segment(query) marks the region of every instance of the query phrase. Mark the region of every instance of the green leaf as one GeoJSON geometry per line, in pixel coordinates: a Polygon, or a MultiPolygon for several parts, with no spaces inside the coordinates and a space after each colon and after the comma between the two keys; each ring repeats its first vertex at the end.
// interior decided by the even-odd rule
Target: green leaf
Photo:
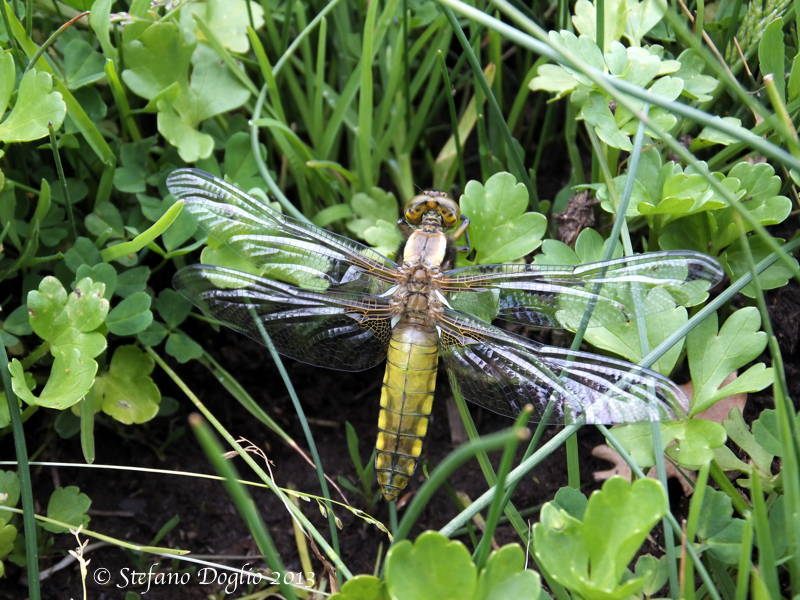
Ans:
{"type": "Polygon", "coordinates": [[[541,585],[539,575],[534,571],[525,569],[525,555],[519,544],[509,544],[491,553],[484,568],[480,574],[474,600],[505,600],[515,598],[537,599],[541,591],[541,585]]]}
{"type": "Polygon", "coordinates": [[[5,50],[0,53],[0,115],[4,114],[8,105],[10,99],[15,86],[15,76],[16,74],[13,56],[10,50],[5,50]]]}
{"type": "MultiPolygon", "coordinates": [[[[766,409],[761,412],[758,418],[752,425],[752,433],[755,440],[760,446],[774,456],[784,457],[791,450],[783,446],[777,412],[775,409],[766,409]]],[[[800,413],[795,413],[795,429],[800,428],[800,413]]]]}
{"type": "Polygon", "coordinates": [[[330,600],[389,600],[384,584],[379,578],[369,575],[358,575],[344,583],[340,591],[330,597],[330,600]]]}
{"type": "Polygon", "coordinates": [[[78,237],[71,248],[67,250],[64,257],[67,267],[73,272],[77,272],[77,269],[82,265],[92,266],[101,262],[100,252],[91,240],[85,237],[78,237]]]}
{"type": "Polygon", "coordinates": [[[501,172],[491,176],[484,185],[476,181],[468,182],[460,202],[462,211],[470,220],[470,240],[476,250],[475,261],[468,261],[465,256],[459,257],[459,264],[476,264],[505,263],[518,260],[539,247],[546,227],[546,218],[539,213],[525,212],[529,202],[528,194],[524,185],[520,183],[509,173],[501,172]]]}
{"type": "Polygon", "coordinates": [[[709,487],[705,491],[702,506],[699,512],[697,531],[698,538],[704,542],[708,552],[725,565],[736,565],[739,559],[740,547],[744,525],[744,520],[733,517],[733,509],[731,499],[724,493],[709,487]]]}
{"type": "Polygon", "coordinates": [[[421,534],[413,544],[407,539],[393,545],[387,552],[385,574],[388,591],[393,600],[461,600],[472,597],[476,589],[477,573],[469,553],[462,542],[449,540],[438,532],[429,531],[421,534]]]}
{"type": "Polygon", "coordinates": [[[541,90],[551,92],[556,94],[555,99],[559,99],[572,92],[578,85],[578,80],[566,69],[558,65],[542,64],[538,68],[536,77],[532,78],[529,84],[529,88],[533,91],[541,90]]]}
{"type": "Polygon", "coordinates": [[[635,565],[634,576],[637,578],[645,578],[647,581],[642,591],[646,597],[651,597],[656,595],[664,586],[667,582],[669,573],[668,564],[665,556],[658,559],[650,555],[644,555],[639,557],[635,565]]]}
{"type": "Polygon", "coordinates": [[[177,360],[181,363],[185,363],[193,359],[197,359],[201,357],[203,353],[202,347],[184,333],[180,332],[170,333],[165,346],[166,351],[177,360]]]}
{"type": "Polygon", "coordinates": [[[699,418],[694,418],[678,423],[665,423],[661,424],[662,435],[664,439],[676,444],[666,447],[666,454],[677,463],[691,469],[698,469],[702,466],[708,464],[714,457],[714,450],[722,446],[728,438],[722,425],[713,421],[699,418]]]}
{"type": "Polygon", "coordinates": [[[247,190],[258,187],[263,185],[263,180],[258,169],[258,163],[252,149],[250,134],[244,131],[237,131],[225,142],[225,152],[223,166],[223,170],[228,181],[237,185],[240,189],[247,190]]]}
{"type": "Polygon", "coordinates": [[[666,496],[659,483],[649,479],[638,480],[631,484],[619,477],[613,477],[589,497],[583,521],[576,519],[552,502],[546,503],[542,509],[540,522],[533,526],[534,551],[540,563],[555,581],[584,598],[623,599],[635,594],[645,585],[645,577],[625,578],[627,566],[653,527],[666,512],[666,496]]]}
{"type": "Polygon", "coordinates": [[[95,34],[106,58],[110,59],[116,63],[117,59],[117,51],[111,43],[110,36],[111,23],[110,22],[110,10],[115,0],[95,0],[92,5],[91,13],[89,16],[89,23],[95,34]]]}
{"type": "MultiPolygon", "coordinates": [[[[756,265],[773,252],[764,239],[759,236],[752,235],[747,237],[744,242],[740,239],[736,241],[721,255],[720,259],[726,270],[730,275],[731,279],[735,280],[744,275],[750,273],[749,262],[742,244],[747,243],[754,262],[756,265]]],[[[758,275],[758,285],[763,290],[769,290],[781,287],[787,284],[793,273],[783,262],[778,261],[758,275]]],[[[740,291],[748,297],[755,298],[758,293],[755,283],[751,282],[740,291]]],[[[793,257],[789,258],[797,266],[797,260],[793,257]]],[[[784,240],[775,237],[779,244],[784,240]]]]}
{"type": "MultiPolygon", "coordinates": [[[[738,141],[738,139],[726,133],[720,131],[708,125],[702,129],[691,143],[690,150],[694,152],[703,148],[716,144],[729,145],[738,141]]],[[[741,127],[741,120],[735,117],[715,117],[715,119],[733,126],[741,127]]]]}
{"type": "Polygon", "coordinates": [[[115,351],[108,371],[97,376],[94,389],[95,396],[103,412],[124,424],[143,423],[155,417],[158,412],[161,399],[160,391],[150,376],[154,366],[152,358],[134,345],[119,346],[115,351]]]}
{"type": "Polygon", "coordinates": [[[159,131],[170,144],[178,148],[181,159],[190,163],[210,156],[214,144],[213,139],[210,135],[199,132],[191,121],[185,119],[166,102],[159,102],[158,106],[159,110],[157,122],[159,131]]]}
{"type": "Polygon", "coordinates": [[[106,342],[104,335],[93,331],[102,325],[108,313],[109,301],[103,297],[104,285],[85,278],[77,283],[74,290],[68,295],[61,284],[56,278],[49,276],[43,279],[38,289],[29,292],[27,300],[30,326],[38,336],[50,343],[50,352],[54,358],[50,376],[39,396],[34,396],[29,388],[20,362],[16,359],[11,363],[12,386],[16,394],[27,403],[58,409],[64,409],[78,402],[90,389],[98,367],[93,358],[105,350],[106,342]]]}
{"type": "Polygon", "coordinates": [[[592,93],[583,105],[578,117],[584,120],[595,129],[598,136],[602,141],[611,146],[628,152],[632,150],[632,144],[629,137],[618,128],[617,122],[609,107],[607,98],[600,94],[592,93]]]}
{"type": "Polygon", "coordinates": [[[107,263],[101,263],[91,266],[82,263],[76,270],[75,281],[77,282],[87,278],[104,285],[104,296],[107,300],[111,298],[116,289],[118,279],[116,271],[113,266],[107,263]]]}
{"type": "Polygon", "coordinates": [[[205,2],[196,2],[183,6],[180,13],[180,20],[181,26],[189,39],[200,37],[193,17],[196,13],[207,23],[213,24],[213,32],[219,42],[230,51],[237,53],[246,53],[249,49],[249,43],[246,30],[251,24],[249,15],[252,15],[252,26],[256,31],[264,25],[264,10],[260,4],[251,1],[249,13],[245,0],[209,0],[205,2]]]}
{"type": "Polygon", "coordinates": [[[50,376],[40,394],[36,396],[28,389],[22,366],[18,360],[14,359],[9,367],[12,377],[12,387],[17,396],[30,405],[37,405],[62,410],[71,406],[79,401],[91,388],[98,366],[88,353],[81,351],[78,347],[69,346],[52,348],[51,352],[54,358],[50,376]]]}
{"type": "Polygon", "coordinates": [[[109,312],[106,322],[109,332],[119,336],[133,335],[145,330],[153,320],[153,315],[150,309],[151,299],[150,295],[142,291],[133,294],[124,299],[109,312]]]}
{"type": "MultiPolygon", "coordinates": [[[[605,46],[604,51],[610,47],[611,43],[621,38],[626,28],[627,13],[625,0],[606,0],[603,4],[604,29],[603,33],[605,46]]],[[[597,17],[596,4],[587,0],[577,0],[574,7],[574,14],[572,21],[577,31],[595,41],[597,30],[597,17]]]]}
{"type": "Polygon", "coordinates": [[[484,321],[489,322],[493,321],[497,315],[499,310],[499,290],[483,290],[475,292],[459,292],[448,294],[448,302],[457,310],[476,317],[484,321]]]}
{"type": "MultiPolygon", "coordinates": [[[[16,507],[20,496],[20,484],[18,476],[14,471],[3,471],[0,471],[0,506],[12,507],[16,507]]],[[[0,510],[0,525],[6,525],[14,515],[10,512],[0,510]]],[[[1,557],[3,552],[0,552],[1,557]]],[[[3,401],[6,400],[4,396],[3,401]]]]}
{"type": "Polygon", "coordinates": [[[380,253],[387,256],[395,256],[403,240],[403,237],[395,222],[390,222],[382,220],[377,220],[374,224],[366,228],[363,233],[363,239],[380,253]]]}
{"type": "Polygon", "coordinates": [[[762,78],[768,74],[772,75],[780,98],[785,102],[785,82],[784,74],[785,70],[784,61],[786,60],[784,44],[783,19],[778,17],[766,26],[761,33],[758,48],[759,64],[762,78]]]}
{"type": "Polygon", "coordinates": [[[156,98],[162,91],[177,82],[181,85],[188,83],[190,60],[195,45],[186,42],[177,25],[170,22],[157,22],[140,31],[125,28],[123,42],[127,68],[122,72],[122,79],[132,92],[149,100],[156,98]]]}
{"type": "Polygon", "coordinates": [[[398,218],[398,204],[395,195],[378,187],[372,187],[368,193],[360,192],[354,194],[350,200],[350,207],[357,218],[347,223],[348,230],[357,236],[363,239],[365,230],[373,226],[379,221],[384,221],[394,225],[398,218]]]}
{"type": "MultiPolygon", "coordinates": [[[[77,486],[57,487],[51,495],[48,503],[46,517],[69,524],[74,528],[88,525],[90,518],[87,513],[91,505],[91,499],[85,494],[80,492],[77,486]]],[[[42,522],[41,526],[52,533],[66,533],[67,529],[58,525],[42,522]]]]}
{"type": "MultiPolygon", "coordinates": [[[[0,527],[0,559],[3,559],[13,551],[18,532],[15,526],[7,524],[0,527]]],[[[3,562],[0,562],[0,577],[4,577],[5,575],[3,562]]]]}
{"type": "MultiPolygon", "coordinates": [[[[52,124],[54,129],[60,128],[66,114],[66,106],[61,94],[52,90],[52,78],[50,74],[33,68],[23,75],[19,87],[15,105],[4,121],[0,125],[0,140],[6,143],[30,141],[49,135],[48,124],[52,124]]],[[[4,82],[2,88],[7,88],[8,82],[4,82]]],[[[9,76],[7,70],[0,75],[9,76]]]]}
{"type": "Polygon", "coordinates": [[[155,307],[161,317],[170,329],[174,329],[180,325],[188,316],[192,309],[192,303],[176,291],[171,289],[164,289],[159,294],[156,300],[155,307]]]}
{"type": "Polygon", "coordinates": [[[709,316],[687,335],[687,353],[694,390],[692,402],[692,414],[702,412],[734,390],[738,393],[759,391],[772,382],[772,369],[751,368],[721,389],[717,389],[729,375],[760,355],[767,343],[766,334],[759,330],[761,322],[759,311],[754,307],[747,307],[738,310],[729,317],[717,332],[717,313],[709,316]]]}
{"type": "Polygon", "coordinates": [[[719,82],[711,76],[702,74],[706,67],[705,60],[701,54],[692,49],[686,49],[677,58],[680,64],[680,69],[672,75],[683,79],[684,83],[683,93],[691,99],[698,102],[705,102],[713,99],[712,94],[719,84],[719,82]]]}
{"type": "Polygon", "coordinates": [[[140,343],[145,346],[155,346],[161,343],[169,332],[159,321],[153,321],[143,332],[138,333],[137,338],[140,343]]]}
{"type": "Polygon", "coordinates": [[[800,54],[796,54],[792,60],[791,68],[788,85],[788,101],[791,102],[797,98],[800,94],[800,54]]]}
{"type": "Polygon", "coordinates": [[[103,55],[95,51],[89,43],[82,37],[73,37],[63,49],[65,83],[69,89],[74,90],[97,81],[105,77],[104,69],[105,61],[103,55]]]}
{"type": "Polygon", "coordinates": [[[127,297],[137,292],[145,289],[150,273],[150,269],[145,266],[138,266],[127,270],[119,274],[117,279],[116,294],[121,297],[127,297]]]}
{"type": "Polygon", "coordinates": [[[666,6],[659,2],[652,0],[637,1],[628,1],[627,6],[628,10],[625,19],[625,32],[624,36],[630,41],[632,45],[639,45],[646,34],[661,21],[666,11],[666,6]]]}

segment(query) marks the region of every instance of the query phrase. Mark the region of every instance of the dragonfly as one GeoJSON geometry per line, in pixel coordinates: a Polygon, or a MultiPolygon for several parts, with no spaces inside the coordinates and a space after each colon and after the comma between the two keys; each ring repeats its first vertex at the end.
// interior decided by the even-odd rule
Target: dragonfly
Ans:
{"type": "Polygon", "coordinates": [[[361,371],[387,361],[381,389],[374,467],[383,498],[395,501],[415,472],[430,421],[439,362],[447,369],[453,389],[471,403],[509,417],[516,417],[526,405],[533,405],[532,422],[610,424],[682,419],[688,412],[688,400],[672,381],[660,373],[615,358],[543,344],[491,323],[497,320],[538,328],[564,328],[579,321],[590,311],[591,326],[625,324],[635,317],[629,306],[634,292],[645,298],[648,314],[690,302],[689,291],[713,287],[723,276],[715,259],[695,251],[661,251],[578,265],[486,264],[451,269],[457,241],[468,236],[469,221],[446,192],[421,192],[406,204],[401,221],[407,236],[397,262],[352,239],[282,214],[260,199],[215,176],[197,169],[178,169],[167,176],[167,188],[198,221],[207,234],[206,263],[185,266],[174,275],[173,286],[210,317],[265,345],[269,339],[280,354],[316,366],[345,371],[361,371]],[[462,310],[470,300],[483,297],[493,300],[496,314],[481,318],[462,310]]]}

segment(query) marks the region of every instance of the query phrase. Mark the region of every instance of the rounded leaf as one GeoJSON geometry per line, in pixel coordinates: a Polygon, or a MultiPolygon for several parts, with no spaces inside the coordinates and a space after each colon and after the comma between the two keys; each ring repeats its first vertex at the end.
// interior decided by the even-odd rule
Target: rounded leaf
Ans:
{"type": "Polygon", "coordinates": [[[388,591],[393,600],[462,600],[473,597],[476,587],[476,568],[472,561],[469,553],[463,543],[450,540],[438,532],[425,532],[418,537],[415,543],[405,540],[394,545],[387,553],[385,573],[388,591]]]}

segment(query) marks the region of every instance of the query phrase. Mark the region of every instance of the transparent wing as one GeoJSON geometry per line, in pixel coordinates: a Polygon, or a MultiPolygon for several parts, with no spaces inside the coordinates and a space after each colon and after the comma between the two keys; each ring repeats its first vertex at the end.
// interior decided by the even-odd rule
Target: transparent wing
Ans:
{"type": "Polygon", "coordinates": [[[440,339],[440,354],[451,375],[451,381],[468,401],[507,416],[515,417],[528,402],[534,406],[533,421],[541,421],[549,400],[553,397],[554,409],[547,422],[561,423],[584,419],[586,423],[607,424],[680,419],[686,415],[689,402],[677,386],[661,374],[626,362],[589,353],[542,345],[448,309],[437,323],[440,339]]]}
{"type": "Polygon", "coordinates": [[[384,360],[391,333],[391,324],[387,298],[350,293],[333,286],[323,293],[225,268],[206,265],[192,265],[178,270],[173,280],[174,287],[208,315],[259,342],[265,343],[258,324],[263,326],[279,353],[302,362],[328,368],[351,371],[366,369],[384,360]]]}
{"type": "Polygon", "coordinates": [[[222,258],[222,264],[229,266],[240,262],[247,266],[241,270],[258,273],[274,279],[294,283],[307,289],[325,289],[332,284],[347,285],[350,291],[368,293],[381,293],[390,287],[397,264],[368,247],[316,226],[302,222],[277,212],[258,199],[230,184],[204,171],[195,169],[178,169],[167,177],[167,188],[177,199],[184,200],[186,209],[196,216],[200,224],[208,233],[208,248],[222,258]]]}
{"type": "Polygon", "coordinates": [[[723,271],[716,260],[703,254],[690,251],[666,251],[641,254],[608,261],[564,266],[557,265],[509,264],[480,265],[447,271],[443,274],[441,289],[446,292],[475,292],[495,290],[498,295],[498,318],[531,326],[563,328],[580,321],[587,308],[592,308],[590,325],[606,326],[628,322],[632,317],[630,309],[637,293],[643,297],[655,287],[665,290],[661,303],[649,303],[646,313],[673,309],[673,305],[691,306],[702,301],[707,291],[722,279],[723,271]]]}

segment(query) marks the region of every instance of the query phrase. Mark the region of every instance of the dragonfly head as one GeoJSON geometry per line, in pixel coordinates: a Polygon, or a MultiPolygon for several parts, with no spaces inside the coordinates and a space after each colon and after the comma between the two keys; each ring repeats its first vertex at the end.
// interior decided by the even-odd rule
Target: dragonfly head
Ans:
{"type": "Polygon", "coordinates": [[[404,219],[411,225],[418,225],[425,224],[436,225],[442,228],[453,228],[460,220],[460,209],[457,203],[449,197],[447,193],[434,190],[427,190],[412,198],[406,205],[404,212],[404,219]]]}

